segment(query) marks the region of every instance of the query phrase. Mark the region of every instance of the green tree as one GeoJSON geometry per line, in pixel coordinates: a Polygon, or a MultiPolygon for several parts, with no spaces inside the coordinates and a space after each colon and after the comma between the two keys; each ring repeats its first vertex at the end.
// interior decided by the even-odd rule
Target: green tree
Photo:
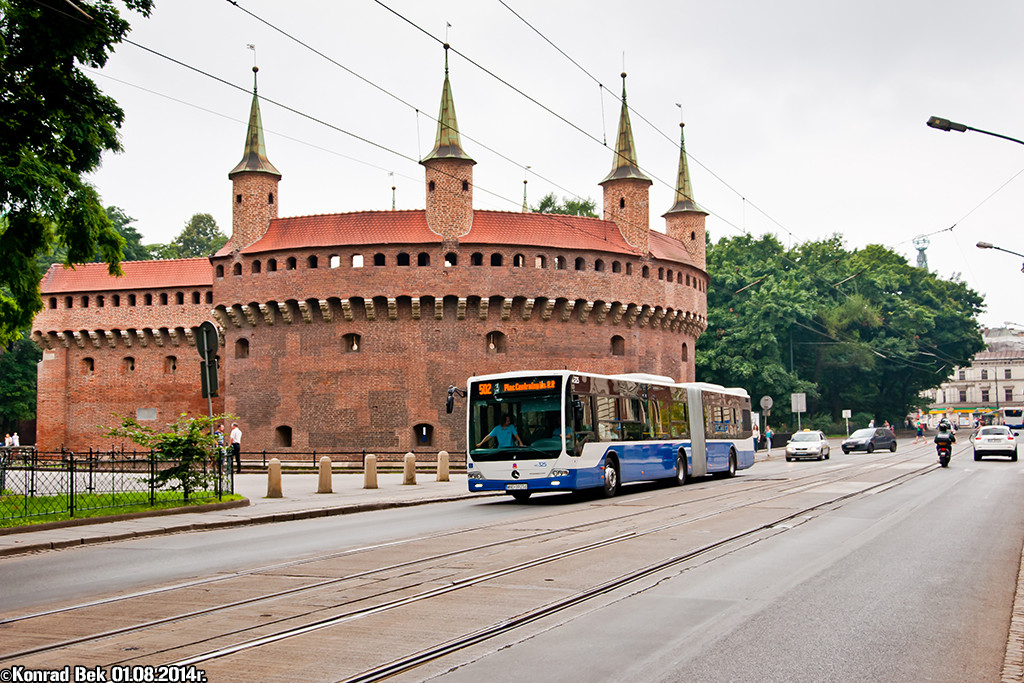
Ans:
{"type": "Polygon", "coordinates": [[[214,254],[228,241],[228,237],[219,229],[212,215],[205,213],[197,213],[192,216],[186,224],[181,233],[169,244],[157,244],[148,246],[150,253],[156,258],[181,258],[204,257],[214,254]]]}
{"type": "MultiPolygon", "coordinates": [[[[142,236],[132,224],[136,220],[126,215],[123,210],[115,206],[108,206],[105,211],[115,230],[125,241],[122,251],[124,260],[131,261],[149,260],[151,258],[149,249],[141,243],[142,236]]],[[[98,262],[102,260],[98,253],[94,261],[98,262]]]]}
{"type": "Polygon", "coordinates": [[[982,298],[957,280],[945,280],[908,264],[904,258],[879,244],[848,252],[839,237],[807,242],[787,250],[772,236],[757,238],[742,236],[708,245],[708,271],[713,275],[708,294],[708,328],[696,346],[698,379],[747,388],[754,399],[767,394],[775,399],[771,423],[794,427],[796,421],[789,411],[789,393],[806,392],[809,410],[802,423],[827,428],[839,422],[842,408],[883,421],[899,422],[910,411],[922,405],[921,391],[941,384],[954,365],[965,365],[983,345],[976,317],[982,308],[982,298]]]}
{"type": "Polygon", "coordinates": [[[539,213],[544,213],[593,217],[597,217],[595,201],[591,199],[565,198],[560,204],[554,192],[543,196],[537,205],[530,210],[539,213]]]}
{"type": "Polygon", "coordinates": [[[153,450],[159,459],[169,462],[169,466],[161,467],[151,482],[156,486],[183,491],[187,500],[191,492],[209,487],[217,475],[220,458],[220,445],[213,433],[215,425],[235,418],[229,415],[191,417],[183,412],[176,421],[167,425],[167,431],[162,432],[139,423],[134,417],[120,415],[121,426],[108,429],[108,437],[126,438],[144,448],[153,450]]]}
{"type": "Polygon", "coordinates": [[[5,433],[13,430],[18,421],[33,419],[36,414],[36,388],[37,378],[36,365],[41,359],[41,352],[37,346],[29,340],[26,332],[23,337],[12,344],[7,350],[0,354],[0,422],[5,433]]]}
{"type": "MultiPolygon", "coordinates": [[[[83,176],[99,167],[102,152],[121,150],[117,132],[124,118],[123,110],[80,70],[80,65],[98,69],[105,64],[114,46],[122,41],[130,28],[112,0],[80,0],[76,3],[49,4],[27,0],[0,0],[0,215],[4,216],[0,229],[5,255],[0,261],[0,345],[14,341],[41,307],[38,285],[41,274],[36,256],[65,248],[65,264],[88,262],[98,251],[112,274],[119,274],[122,240],[110,224],[94,188],[84,181],[83,176]]],[[[119,5],[147,16],[154,0],[123,0],[119,5]]]]}

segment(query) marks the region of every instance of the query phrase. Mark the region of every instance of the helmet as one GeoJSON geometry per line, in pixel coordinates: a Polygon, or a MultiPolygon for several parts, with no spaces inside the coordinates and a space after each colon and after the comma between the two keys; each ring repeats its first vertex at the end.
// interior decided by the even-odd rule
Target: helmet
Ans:
{"type": "Polygon", "coordinates": [[[944,420],[939,423],[938,428],[940,432],[947,432],[949,429],[949,423],[944,420]]]}

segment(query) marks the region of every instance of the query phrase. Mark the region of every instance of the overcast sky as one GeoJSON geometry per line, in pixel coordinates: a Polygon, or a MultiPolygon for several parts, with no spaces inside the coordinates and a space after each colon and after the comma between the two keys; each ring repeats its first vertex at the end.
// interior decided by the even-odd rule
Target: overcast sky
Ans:
{"type": "Polygon", "coordinates": [[[425,206],[422,158],[432,147],[443,75],[443,41],[448,31],[452,86],[464,150],[478,162],[474,170],[476,208],[515,211],[521,207],[525,176],[531,205],[547,192],[602,200],[598,183],[611,168],[614,139],[623,67],[640,166],[653,178],[651,226],[664,231],[662,215],[670,206],[678,159],[678,123],[683,115],[695,198],[707,211],[711,238],[773,232],[786,244],[840,234],[848,248],[883,243],[916,262],[915,235],[929,234],[928,265],[944,278],[958,275],[988,301],[982,324],[1024,323],[1022,258],[974,246],[980,240],[1024,253],[1024,146],[977,133],[944,133],[925,126],[930,114],[1024,139],[1024,51],[1020,50],[1024,4],[1010,0],[965,3],[942,0],[863,0],[859,2],[730,0],[617,1],[457,0],[441,3],[401,0],[369,1],[237,0],[244,11],[224,0],[158,0],[149,20],[132,16],[131,41],[209,75],[124,43],[95,79],[124,108],[123,154],[107,156],[93,179],[105,204],[124,208],[148,243],[170,241],[194,213],[207,212],[230,235],[231,187],[226,174],[241,159],[252,86],[253,43],[262,98],[262,112],[268,155],[281,174],[280,216],[391,209],[393,184],[399,210],[425,206]]]}

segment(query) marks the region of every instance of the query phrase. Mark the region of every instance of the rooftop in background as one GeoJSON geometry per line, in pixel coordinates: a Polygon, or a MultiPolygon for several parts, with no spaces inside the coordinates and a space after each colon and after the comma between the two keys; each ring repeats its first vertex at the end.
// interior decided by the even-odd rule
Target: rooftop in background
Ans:
{"type": "Polygon", "coordinates": [[[81,264],[73,268],[66,268],[60,264],[52,264],[40,283],[41,294],[50,294],[85,291],[128,290],[202,286],[212,286],[213,280],[212,269],[208,258],[188,258],[144,261],[126,261],[121,263],[123,277],[110,277],[107,265],[102,263],[81,264]]]}
{"type": "Polygon", "coordinates": [[[983,330],[983,337],[987,347],[986,352],[979,353],[979,358],[986,358],[983,354],[987,354],[1015,351],[1024,353],[1024,329],[1008,327],[998,327],[996,328],[988,328],[983,330]]]}

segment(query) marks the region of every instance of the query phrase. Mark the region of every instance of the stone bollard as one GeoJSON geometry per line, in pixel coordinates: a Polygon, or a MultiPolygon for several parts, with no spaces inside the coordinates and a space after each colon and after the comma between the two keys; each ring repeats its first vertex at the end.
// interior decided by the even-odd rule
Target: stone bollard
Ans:
{"type": "Polygon", "coordinates": [[[279,459],[273,457],[268,464],[268,485],[267,498],[283,498],[282,485],[281,464],[279,459]]]}
{"type": "Polygon", "coordinates": [[[404,461],[404,472],[403,485],[416,485],[416,461],[415,456],[412,452],[408,452],[405,456],[404,461]]]}
{"type": "Polygon", "coordinates": [[[377,477],[376,456],[372,454],[366,454],[364,461],[364,489],[374,489],[378,488],[377,481],[377,477]]]}
{"type": "Polygon", "coordinates": [[[449,453],[443,450],[438,453],[437,460],[437,476],[436,480],[439,482],[446,482],[450,481],[449,476],[449,453]]]}
{"type": "Polygon", "coordinates": [[[332,462],[329,456],[322,456],[319,462],[319,474],[318,489],[317,493],[333,493],[332,484],[332,462]]]}

